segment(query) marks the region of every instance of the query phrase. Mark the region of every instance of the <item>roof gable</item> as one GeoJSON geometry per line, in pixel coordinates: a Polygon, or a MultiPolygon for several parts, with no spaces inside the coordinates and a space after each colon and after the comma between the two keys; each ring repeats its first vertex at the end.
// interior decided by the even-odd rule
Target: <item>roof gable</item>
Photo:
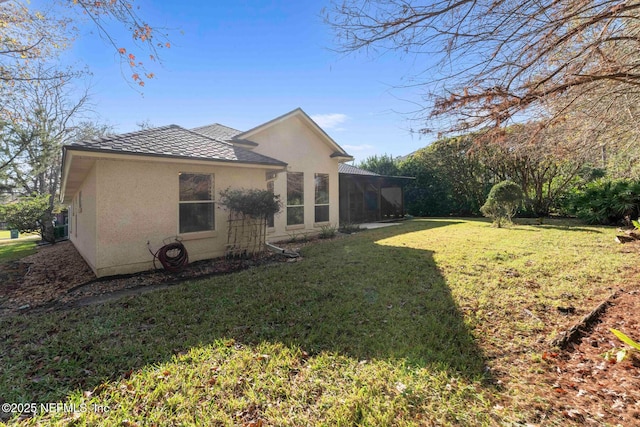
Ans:
{"type": "Polygon", "coordinates": [[[294,110],[253,128],[247,131],[234,136],[234,140],[251,140],[251,137],[267,129],[293,118],[298,118],[310,128],[315,134],[319,136],[320,140],[331,148],[333,151],[332,157],[348,159],[354,159],[338,144],[314,121],[300,108],[294,110]]]}

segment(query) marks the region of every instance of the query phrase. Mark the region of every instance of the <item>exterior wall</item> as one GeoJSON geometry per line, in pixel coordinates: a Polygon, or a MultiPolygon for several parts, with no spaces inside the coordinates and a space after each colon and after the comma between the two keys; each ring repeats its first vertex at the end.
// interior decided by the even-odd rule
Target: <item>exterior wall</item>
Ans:
{"type": "Polygon", "coordinates": [[[275,124],[251,136],[251,140],[259,144],[253,151],[268,156],[284,161],[288,164],[287,172],[304,172],[304,225],[287,226],[286,206],[287,184],[286,173],[282,172],[277,175],[274,184],[274,193],[280,195],[283,206],[282,211],[274,217],[274,228],[270,229],[267,236],[268,240],[273,241],[284,240],[295,234],[304,233],[318,233],[323,225],[329,225],[337,227],[339,223],[339,196],[338,173],[338,159],[330,157],[333,151],[306,123],[295,116],[287,120],[275,124]],[[329,174],[329,222],[315,223],[315,185],[314,176],[317,173],[329,174]]]}
{"type": "MultiPolygon", "coordinates": [[[[147,241],[155,251],[178,235],[179,172],[213,174],[216,200],[220,191],[228,187],[239,188],[266,188],[265,169],[234,166],[202,165],[108,159],[96,160],[95,168],[97,201],[95,211],[95,261],[92,267],[98,277],[138,272],[153,268],[153,258],[148,249],[147,241]]],[[[226,211],[215,207],[215,231],[181,234],[191,262],[225,255],[228,228],[226,211]]],[[[83,230],[78,228],[79,238],[83,230]]]]}
{"type": "Polygon", "coordinates": [[[74,196],[72,200],[71,213],[69,220],[71,226],[69,236],[74,245],[91,268],[96,272],[96,248],[97,242],[96,225],[97,193],[97,169],[95,163],[93,167],[87,175],[78,192],[74,196]]]}

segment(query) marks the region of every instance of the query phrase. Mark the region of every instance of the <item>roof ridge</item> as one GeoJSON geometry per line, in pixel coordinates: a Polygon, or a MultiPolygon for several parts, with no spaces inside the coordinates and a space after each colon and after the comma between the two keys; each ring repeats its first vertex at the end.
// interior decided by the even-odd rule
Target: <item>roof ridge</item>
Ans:
{"type": "Polygon", "coordinates": [[[71,144],[72,145],[83,143],[94,142],[104,142],[114,140],[118,140],[129,137],[134,136],[140,135],[145,133],[154,132],[165,130],[173,128],[182,128],[181,126],[173,124],[156,127],[137,130],[124,133],[113,134],[95,138],[78,141],[71,144]]]}
{"type": "Polygon", "coordinates": [[[200,129],[213,126],[218,126],[222,127],[235,131],[242,133],[243,131],[237,129],[217,122],[211,124],[199,126],[192,129],[193,130],[200,129]]]}
{"type": "Polygon", "coordinates": [[[230,143],[204,134],[196,131],[193,129],[188,129],[184,128],[188,133],[199,135],[197,136],[203,137],[222,144],[236,148],[233,144],[230,143]]]}

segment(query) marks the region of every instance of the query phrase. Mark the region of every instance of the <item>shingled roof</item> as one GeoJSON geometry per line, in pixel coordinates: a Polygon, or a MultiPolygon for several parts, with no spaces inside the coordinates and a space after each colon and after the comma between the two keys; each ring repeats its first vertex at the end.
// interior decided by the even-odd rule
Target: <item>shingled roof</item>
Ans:
{"type": "Polygon", "coordinates": [[[341,162],[338,166],[338,172],[341,174],[359,175],[374,176],[382,176],[378,174],[373,172],[358,168],[354,166],[342,163],[341,162]]]}
{"type": "Polygon", "coordinates": [[[191,129],[193,131],[218,140],[223,141],[229,141],[237,135],[243,132],[217,123],[211,125],[203,126],[191,129]]]}
{"type": "MultiPolygon", "coordinates": [[[[284,166],[287,164],[282,161],[247,150],[205,135],[199,132],[191,131],[176,125],[171,125],[134,132],[116,135],[75,143],[65,147],[68,149],[163,157],[188,158],[195,159],[284,166]]],[[[234,129],[223,127],[230,130],[234,129]]]]}

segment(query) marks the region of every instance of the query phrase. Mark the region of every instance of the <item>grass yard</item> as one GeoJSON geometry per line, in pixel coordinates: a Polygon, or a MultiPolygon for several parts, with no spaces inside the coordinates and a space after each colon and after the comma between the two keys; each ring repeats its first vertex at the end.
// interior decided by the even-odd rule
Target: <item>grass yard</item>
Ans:
{"type": "MultiPolygon", "coordinates": [[[[0,244],[7,243],[12,241],[11,238],[10,230],[0,230],[0,244]]],[[[20,233],[19,236],[20,238],[31,237],[35,238],[40,235],[37,234],[39,233],[20,233]]],[[[15,242],[15,238],[13,241],[15,242]]]]}
{"type": "Polygon", "coordinates": [[[615,229],[552,221],[549,225],[517,225],[509,229],[495,229],[485,220],[430,219],[409,221],[399,226],[367,231],[344,238],[304,247],[302,262],[265,266],[230,275],[201,280],[107,304],[68,311],[0,319],[0,403],[65,403],[81,409],[74,412],[58,409],[23,422],[27,424],[82,425],[342,426],[485,425],[566,425],[572,422],[553,410],[553,388],[539,378],[547,369],[543,356],[554,336],[571,326],[612,292],[612,288],[637,286],[638,272],[628,267],[638,262],[627,247],[614,243],[615,229]],[[575,315],[561,314],[556,306],[575,306],[575,315]]]}
{"type": "Polygon", "coordinates": [[[36,249],[36,245],[35,241],[10,241],[8,242],[0,242],[0,264],[11,261],[16,260],[35,253],[36,249]]]}

